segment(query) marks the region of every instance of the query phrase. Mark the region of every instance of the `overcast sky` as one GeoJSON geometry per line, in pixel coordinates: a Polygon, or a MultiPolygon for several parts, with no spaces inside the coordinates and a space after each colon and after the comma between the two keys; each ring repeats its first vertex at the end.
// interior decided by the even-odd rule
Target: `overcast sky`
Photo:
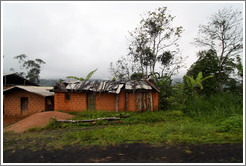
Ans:
{"type": "Polygon", "coordinates": [[[203,48],[196,48],[192,43],[197,34],[199,25],[208,23],[208,17],[213,13],[225,7],[231,7],[243,11],[243,2],[193,2],[102,2],[80,2],[1,2],[2,12],[1,24],[2,40],[3,72],[8,74],[11,67],[18,69],[18,62],[13,57],[24,53],[31,59],[39,58],[43,59],[47,64],[42,67],[41,78],[64,78],[70,75],[85,77],[91,71],[98,67],[98,71],[94,74],[92,78],[103,79],[109,79],[111,76],[108,69],[110,62],[114,62],[122,56],[126,56],[129,43],[129,31],[133,31],[139,24],[142,15],[148,11],[152,11],[159,7],[166,6],[170,14],[176,17],[174,21],[174,25],[179,26],[183,26],[184,31],[180,40],[180,52],[182,56],[189,56],[185,63],[187,67],[180,70],[181,77],[196,59],[196,53],[203,48]]]}

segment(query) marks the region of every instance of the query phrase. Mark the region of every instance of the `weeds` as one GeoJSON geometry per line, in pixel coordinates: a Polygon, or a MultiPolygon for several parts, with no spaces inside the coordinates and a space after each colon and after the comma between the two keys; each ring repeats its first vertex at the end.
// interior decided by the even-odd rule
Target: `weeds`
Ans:
{"type": "MultiPolygon", "coordinates": [[[[233,143],[242,143],[243,137],[243,105],[242,98],[243,97],[225,93],[225,94],[208,97],[190,98],[182,108],[184,110],[176,110],[149,112],[138,113],[132,112],[114,112],[92,111],[75,112],[71,113],[76,117],[73,119],[93,119],[105,117],[117,117],[121,115],[131,115],[127,118],[121,118],[122,123],[112,124],[106,121],[98,121],[94,124],[90,123],[79,123],[75,124],[63,123],[59,123],[54,119],[42,129],[31,128],[28,133],[23,133],[22,138],[34,139],[38,138],[50,141],[47,145],[61,147],[64,145],[72,145],[76,144],[85,145],[114,145],[124,143],[151,143],[155,144],[168,143],[233,143]],[[99,128],[91,127],[93,126],[105,126],[99,128]],[[59,129],[58,133],[55,132],[59,129]],[[81,130],[84,126],[85,128],[81,130]]],[[[19,136],[12,133],[4,133],[8,138],[3,145],[8,147],[8,141],[19,139],[19,136]]]]}

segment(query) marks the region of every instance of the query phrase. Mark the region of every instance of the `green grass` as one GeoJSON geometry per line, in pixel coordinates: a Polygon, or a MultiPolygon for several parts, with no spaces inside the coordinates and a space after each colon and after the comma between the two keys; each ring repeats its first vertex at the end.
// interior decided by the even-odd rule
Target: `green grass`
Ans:
{"type": "Polygon", "coordinates": [[[194,120],[201,121],[208,123],[219,123],[224,120],[230,117],[231,116],[239,115],[243,115],[243,100],[242,96],[230,93],[225,93],[223,94],[216,95],[208,98],[206,97],[192,98],[188,101],[183,109],[183,113],[184,112],[189,116],[193,118],[194,120]]]}
{"type": "Polygon", "coordinates": [[[202,143],[242,143],[242,131],[236,130],[231,130],[226,132],[222,130],[220,126],[216,126],[212,124],[208,124],[195,121],[193,119],[186,117],[177,121],[171,121],[160,122],[145,124],[139,124],[129,125],[131,124],[116,126],[110,126],[103,129],[90,131],[91,130],[84,131],[68,132],[66,136],[62,140],[66,144],[96,145],[113,145],[123,143],[136,143],[134,142],[143,143],[159,144],[164,143],[202,143]]]}
{"type": "Polygon", "coordinates": [[[113,145],[125,143],[148,143],[158,145],[164,143],[190,143],[194,144],[217,143],[243,143],[243,107],[242,96],[239,96],[231,94],[224,94],[206,98],[202,97],[190,99],[183,108],[183,110],[175,110],[137,113],[133,112],[114,112],[92,111],[75,112],[71,113],[76,117],[73,119],[92,119],[104,117],[117,117],[120,113],[123,115],[130,115],[130,117],[122,119],[122,123],[118,123],[112,124],[106,121],[99,121],[95,124],[88,123],[64,124],[52,120],[48,125],[41,129],[34,128],[23,134],[5,133],[3,138],[6,138],[4,142],[4,148],[13,147],[16,139],[20,142],[25,142],[29,145],[30,140],[40,140],[38,146],[53,147],[60,148],[65,145],[77,145],[77,144],[85,146],[90,145],[113,145]]]}

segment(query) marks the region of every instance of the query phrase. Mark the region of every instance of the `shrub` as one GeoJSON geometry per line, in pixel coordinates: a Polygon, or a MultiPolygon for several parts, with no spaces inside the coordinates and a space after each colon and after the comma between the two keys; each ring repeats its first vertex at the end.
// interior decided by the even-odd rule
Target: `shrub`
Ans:
{"type": "Polygon", "coordinates": [[[55,118],[52,118],[48,124],[43,128],[47,129],[51,129],[60,128],[61,126],[62,125],[58,122],[57,121],[55,118]]]}
{"type": "Polygon", "coordinates": [[[236,130],[240,130],[243,129],[243,116],[241,115],[234,115],[230,117],[223,121],[222,122],[220,126],[220,131],[225,132],[236,130]]]}

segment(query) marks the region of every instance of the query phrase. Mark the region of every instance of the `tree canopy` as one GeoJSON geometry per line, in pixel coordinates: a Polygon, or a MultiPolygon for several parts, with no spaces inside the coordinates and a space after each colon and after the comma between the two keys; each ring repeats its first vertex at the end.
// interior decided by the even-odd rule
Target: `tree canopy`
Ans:
{"type": "Polygon", "coordinates": [[[39,77],[41,70],[41,66],[47,63],[41,59],[37,58],[33,60],[27,60],[28,56],[24,54],[20,54],[20,55],[14,57],[14,59],[17,59],[20,65],[20,71],[18,72],[14,71],[16,70],[12,68],[10,70],[29,80],[35,83],[39,83],[40,81],[40,75],[39,77]]]}
{"type": "Polygon", "coordinates": [[[243,49],[243,31],[242,12],[229,8],[225,8],[211,15],[208,23],[205,25],[200,25],[199,30],[198,36],[195,40],[195,43],[199,46],[205,46],[210,49],[217,53],[216,59],[218,66],[218,79],[219,77],[218,86],[220,92],[224,91],[223,90],[222,85],[226,81],[224,75],[231,74],[227,72],[233,72],[233,69],[231,69],[231,66],[235,66],[235,64],[239,56],[243,49]]]}
{"type": "Polygon", "coordinates": [[[130,42],[128,52],[128,58],[124,57],[116,62],[116,68],[111,68],[113,67],[113,63],[110,64],[110,70],[113,75],[118,78],[127,75],[127,78],[130,78],[131,74],[136,73],[141,73],[141,75],[146,77],[157,72],[162,76],[167,75],[171,75],[181,67],[182,57],[178,55],[179,50],[177,41],[178,41],[183,30],[183,26],[173,26],[172,23],[175,17],[169,14],[166,7],[161,7],[153,11],[149,11],[140,21],[140,25],[134,29],[130,34],[130,42]],[[158,65],[161,69],[155,69],[158,65]],[[129,61],[123,60],[124,59],[129,59],[129,61]],[[130,63],[125,64],[126,62],[130,62],[130,63]],[[129,64],[131,64],[129,68],[129,64]]]}

